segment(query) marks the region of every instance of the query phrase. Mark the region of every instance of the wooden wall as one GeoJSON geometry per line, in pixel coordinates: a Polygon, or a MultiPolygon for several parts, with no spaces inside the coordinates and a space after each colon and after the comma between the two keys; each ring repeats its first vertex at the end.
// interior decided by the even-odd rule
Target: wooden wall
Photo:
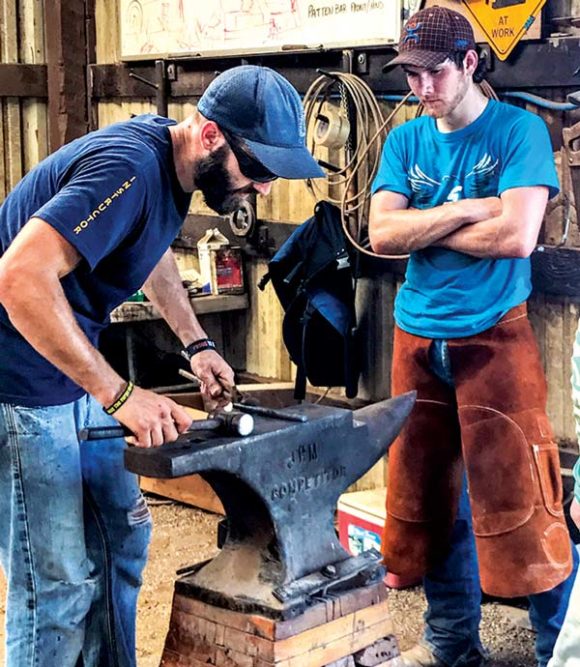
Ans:
{"type": "MultiPolygon", "coordinates": [[[[23,174],[47,155],[47,120],[46,101],[29,98],[23,99],[6,97],[0,99],[0,144],[2,151],[0,158],[0,200],[22,178],[23,174]]],[[[0,0],[0,63],[11,63],[38,64],[45,62],[43,4],[41,0],[0,0]]]]}
{"type": "MultiPolygon", "coordinates": [[[[548,410],[557,438],[561,441],[575,445],[576,439],[570,385],[571,368],[570,363],[571,352],[580,313],[580,305],[567,298],[548,296],[535,293],[529,303],[531,321],[537,336],[548,383],[548,410]]],[[[555,159],[561,187],[559,195],[549,202],[541,235],[544,243],[557,246],[564,243],[567,216],[570,221],[568,235],[564,245],[572,247],[580,247],[580,224],[572,190],[570,172],[567,162],[561,152],[555,152],[555,159]]],[[[557,119],[555,115],[543,111],[544,120],[549,124],[557,119]]]]}
{"type": "MultiPolygon", "coordinates": [[[[569,388],[569,359],[577,320],[580,313],[578,306],[566,300],[534,296],[530,305],[531,318],[539,339],[549,384],[549,409],[558,439],[572,441],[575,437],[569,388]]],[[[388,396],[392,325],[392,306],[398,284],[391,275],[381,279],[361,281],[358,297],[359,314],[362,326],[368,332],[365,350],[365,370],[361,383],[361,397],[379,399],[388,396]]],[[[281,339],[281,310],[270,286],[263,293],[256,290],[256,284],[267,268],[263,260],[248,261],[247,276],[252,305],[247,320],[247,370],[264,377],[292,379],[293,371],[281,339]]],[[[275,184],[270,198],[258,198],[258,216],[276,221],[300,223],[311,215],[314,199],[303,183],[280,181],[275,184]]],[[[109,0],[96,0],[97,34],[96,49],[98,62],[108,63],[117,61],[118,30],[116,14],[109,0]]],[[[97,113],[100,127],[130,115],[154,110],[152,99],[128,102],[110,101],[98,104],[97,113]]],[[[556,243],[563,225],[564,208],[561,197],[550,205],[544,236],[546,242],[556,243]]],[[[170,104],[169,115],[180,120],[193,110],[193,99],[191,104],[170,104]]],[[[580,246],[580,235],[577,224],[573,224],[568,244],[580,246]]],[[[400,112],[397,122],[403,122],[414,115],[415,107],[411,105],[400,112]]],[[[563,16],[569,8],[574,9],[579,0],[568,0],[558,4],[563,16]]],[[[561,117],[547,112],[540,112],[549,124],[561,121],[561,117]]],[[[561,169],[562,181],[570,197],[569,175],[561,169]]],[[[192,211],[208,213],[196,196],[192,211]]],[[[15,109],[4,105],[4,117],[15,109]]],[[[2,44],[2,55],[6,58],[6,49],[2,44]]],[[[385,113],[391,108],[384,105],[385,113]]],[[[573,223],[577,219],[573,210],[573,223]]]]}

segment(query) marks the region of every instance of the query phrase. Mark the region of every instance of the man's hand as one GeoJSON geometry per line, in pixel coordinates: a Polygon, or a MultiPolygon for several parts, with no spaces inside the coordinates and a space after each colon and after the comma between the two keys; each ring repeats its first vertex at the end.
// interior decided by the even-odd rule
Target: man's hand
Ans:
{"type": "Polygon", "coordinates": [[[435,245],[467,254],[474,257],[499,259],[508,258],[527,258],[534,251],[546,207],[549,191],[545,186],[509,188],[501,194],[501,202],[498,207],[498,198],[494,197],[462,200],[456,203],[463,211],[469,224],[438,240],[435,245]],[[488,218],[476,220],[483,213],[487,213],[488,218]]]}
{"type": "Polygon", "coordinates": [[[580,504],[576,498],[574,498],[571,504],[570,509],[570,514],[572,519],[578,528],[580,530],[580,504]]]}
{"type": "Polygon", "coordinates": [[[134,435],[126,438],[127,442],[132,445],[145,448],[159,446],[167,442],[175,441],[180,433],[186,431],[191,424],[192,418],[183,407],[168,398],[135,386],[133,392],[124,404],[115,412],[114,417],[123,425],[130,429],[134,435]]]}
{"type": "Polygon", "coordinates": [[[218,353],[212,350],[208,350],[198,353],[193,356],[190,361],[192,370],[195,376],[200,380],[201,386],[201,391],[205,406],[208,411],[212,411],[218,407],[222,407],[230,403],[232,399],[234,384],[234,373],[231,368],[218,353]]]}

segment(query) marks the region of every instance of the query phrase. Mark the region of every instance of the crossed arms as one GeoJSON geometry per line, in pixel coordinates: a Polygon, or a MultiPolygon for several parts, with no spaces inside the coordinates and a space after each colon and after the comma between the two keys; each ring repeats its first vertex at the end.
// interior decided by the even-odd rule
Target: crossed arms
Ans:
{"type": "Polygon", "coordinates": [[[431,246],[442,247],[482,258],[524,258],[531,254],[536,244],[548,198],[548,188],[543,186],[511,188],[498,197],[461,200],[422,210],[408,208],[409,201],[405,195],[389,191],[379,191],[372,197],[370,210],[369,235],[372,249],[379,254],[405,254],[431,246]]]}

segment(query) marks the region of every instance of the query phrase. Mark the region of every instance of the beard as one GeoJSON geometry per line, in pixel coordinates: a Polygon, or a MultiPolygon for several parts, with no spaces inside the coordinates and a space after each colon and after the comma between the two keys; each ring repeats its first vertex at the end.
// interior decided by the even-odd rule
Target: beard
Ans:
{"type": "Polygon", "coordinates": [[[426,106],[426,115],[436,119],[442,118],[449,115],[455,111],[463,101],[467,94],[469,86],[468,80],[464,78],[458,82],[456,91],[451,99],[444,103],[439,103],[435,108],[426,106]]]}
{"type": "Polygon", "coordinates": [[[193,181],[196,188],[201,191],[206,205],[220,215],[224,215],[236,211],[241,205],[245,198],[243,194],[249,191],[245,188],[235,189],[225,163],[229,153],[229,148],[224,145],[216,150],[208,156],[199,160],[195,168],[193,181]]]}

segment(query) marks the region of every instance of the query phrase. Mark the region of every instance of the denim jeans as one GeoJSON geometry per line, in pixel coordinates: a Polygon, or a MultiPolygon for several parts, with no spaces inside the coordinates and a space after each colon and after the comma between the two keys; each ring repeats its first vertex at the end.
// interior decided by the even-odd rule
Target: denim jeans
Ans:
{"type": "Polygon", "coordinates": [[[577,575],[572,592],[568,609],[563,625],[555,646],[553,656],[547,667],[580,667],[580,576],[577,575]]]}
{"type": "MultiPolygon", "coordinates": [[[[425,615],[426,627],[424,641],[438,658],[450,667],[471,667],[479,664],[485,654],[479,636],[479,626],[481,618],[481,592],[476,551],[467,486],[464,481],[449,551],[444,561],[424,578],[424,587],[429,607],[425,615]]],[[[578,566],[578,552],[573,548],[574,568],[568,579],[550,591],[529,596],[529,613],[532,624],[537,633],[536,644],[536,656],[540,667],[546,667],[563,622],[578,566]]],[[[430,346],[429,359],[431,368],[440,379],[453,386],[453,382],[446,342],[437,340],[430,346]]]]}
{"type": "Polygon", "coordinates": [[[132,667],[136,665],[135,650],[136,605],[151,532],[151,519],[136,478],[123,468],[124,439],[78,442],[77,433],[83,427],[116,424],[92,398],[85,397],[70,404],[35,408],[0,404],[0,560],[7,577],[6,659],[8,667],[75,667],[78,663],[88,667],[132,667]]]}

